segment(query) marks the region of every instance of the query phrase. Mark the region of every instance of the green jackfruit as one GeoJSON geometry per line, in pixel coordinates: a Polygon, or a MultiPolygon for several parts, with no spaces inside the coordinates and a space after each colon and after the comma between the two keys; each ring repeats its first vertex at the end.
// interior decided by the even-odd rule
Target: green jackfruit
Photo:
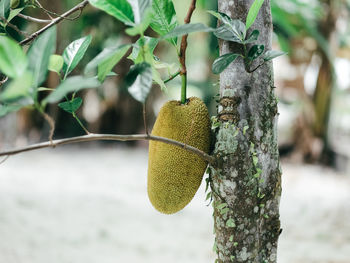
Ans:
{"type": "MultiPolygon", "coordinates": [[[[193,198],[199,187],[207,165],[207,162],[197,155],[179,147],[161,142],[155,141],[150,141],[149,148],[148,177],[148,196],[153,206],[159,211],[166,214],[172,214],[184,208],[193,198]]],[[[199,98],[191,97],[186,104],[182,104],[178,101],[169,101],[162,107],[160,111],[152,131],[152,135],[168,138],[190,145],[208,153],[210,145],[210,120],[208,111],[205,105],[199,98]]]]}

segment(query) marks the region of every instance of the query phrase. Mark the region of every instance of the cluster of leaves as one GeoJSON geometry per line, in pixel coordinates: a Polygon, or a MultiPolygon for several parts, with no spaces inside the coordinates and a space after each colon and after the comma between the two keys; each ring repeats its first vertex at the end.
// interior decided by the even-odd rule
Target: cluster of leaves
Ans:
{"type": "MultiPolygon", "coordinates": [[[[144,36],[144,31],[150,26],[161,35],[165,35],[177,25],[176,14],[172,1],[149,0],[139,1],[105,1],[91,0],[91,4],[103,10],[130,26],[126,31],[129,35],[140,35],[139,39],[133,44],[111,47],[106,48],[86,65],[83,76],[69,76],[83,57],[91,41],[91,35],[74,41],[66,47],[62,55],[53,54],[56,49],[56,28],[52,27],[34,41],[26,54],[20,45],[7,36],[5,30],[0,37],[0,54],[2,58],[0,64],[0,71],[10,79],[1,87],[0,96],[0,116],[24,107],[32,106],[43,112],[47,103],[56,103],[65,98],[66,100],[58,105],[64,110],[71,113],[76,117],[75,113],[82,104],[82,99],[76,96],[76,92],[82,89],[99,87],[107,76],[116,75],[110,71],[124,56],[132,46],[132,52],[128,58],[134,61],[135,65],[130,70],[124,83],[129,87],[130,94],[137,100],[144,103],[154,81],[165,89],[165,85],[157,69],[170,66],[164,63],[160,63],[158,58],[152,54],[160,39],[144,36]],[[51,93],[42,100],[38,101],[38,92],[51,90],[40,86],[46,80],[48,70],[55,72],[59,75],[61,83],[51,93]]],[[[6,23],[23,10],[23,7],[14,10],[10,8],[11,1],[1,1],[0,15],[6,23]]],[[[166,39],[176,48],[177,38],[166,39]]]]}
{"type": "Polygon", "coordinates": [[[215,36],[220,39],[237,43],[243,46],[243,53],[227,53],[217,58],[212,65],[212,70],[214,74],[219,74],[224,71],[227,67],[239,57],[242,57],[244,61],[246,71],[250,73],[266,62],[284,54],[284,52],[271,50],[264,53],[265,47],[264,45],[254,44],[248,49],[247,45],[256,42],[260,34],[260,30],[253,30],[248,36],[247,33],[248,29],[252,26],[264,1],[265,0],[255,0],[252,5],[248,13],[245,24],[241,21],[237,19],[233,20],[225,14],[213,11],[209,11],[209,13],[216,17],[222,24],[214,31],[215,36]],[[263,59],[259,66],[252,70],[250,67],[254,60],[258,59],[260,57],[263,59]]]}
{"type": "MultiPolygon", "coordinates": [[[[233,20],[225,14],[212,11],[208,12],[220,20],[221,24],[219,28],[212,28],[200,23],[179,25],[172,0],[89,0],[90,4],[104,11],[122,22],[127,26],[126,33],[132,36],[140,36],[135,43],[106,48],[85,66],[84,75],[74,76],[69,76],[83,57],[91,41],[91,36],[87,36],[74,41],[66,47],[62,55],[54,54],[56,47],[56,28],[52,27],[34,41],[26,54],[20,45],[6,36],[0,36],[0,71],[10,79],[0,90],[0,116],[29,105],[33,106],[43,113],[48,103],[56,103],[65,98],[65,100],[58,105],[64,110],[73,114],[76,119],[75,113],[82,104],[82,99],[75,96],[80,89],[99,87],[107,76],[116,75],[111,72],[115,65],[123,58],[131,47],[132,51],[129,57],[134,63],[126,77],[125,83],[131,95],[141,103],[145,103],[153,83],[157,83],[164,90],[165,85],[158,71],[159,68],[168,68],[170,74],[169,65],[160,62],[153,52],[160,41],[167,41],[179,52],[178,37],[195,32],[213,32],[217,38],[242,44],[245,50],[244,54],[226,54],[216,59],[212,67],[215,74],[220,73],[239,56],[243,57],[248,72],[251,62],[263,54],[263,62],[283,54],[282,52],[270,51],[263,53],[264,45],[253,45],[248,51],[245,46],[252,43],[258,39],[259,31],[255,30],[247,37],[247,31],[253,24],[262,5],[264,0],[255,0],[249,12],[245,24],[239,20],[233,20]],[[39,101],[37,92],[48,91],[47,87],[40,87],[46,79],[48,70],[55,72],[59,75],[61,82],[49,95],[39,101]],[[159,38],[154,38],[144,35],[145,30],[150,27],[159,34],[159,38]]],[[[23,6],[17,9],[10,9],[10,0],[2,0],[0,6],[0,17],[7,22],[23,10],[23,6]]]]}
{"type": "Polygon", "coordinates": [[[33,106],[42,113],[47,103],[57,103],[64,98],[68,101],[58,104],[61,108],[73,114],[80,106],[82,101],[81,98],[75,98],[75,93],[81,89],[86,88],[94,88],[100,86],[100,82],[94,77],[78,76],[68,77],[81,60],[91,41],[91,36],[84,37],[73,42],[64,50],[62,56],[54,54],[56,47],[56,27],[52,27],[35,40],[26,54],[19,44],[9,38],[4,36],[0,36],[0,55],[2,58],[0,64],[0,71],[10,78],[3,89],[0,94],[0,116],[7,114],[8,112],[15,111],[25,106],[33,106]],[[47,74],[49,70],[55,72],[60,75],[61,83],[50,94],[43,99],[39,101],[38,97],[38,93],[49,89],[41,86],[47,78],[47,74]],[[67,94],[74,92],[72,97],[69,101],[67,94]]]}

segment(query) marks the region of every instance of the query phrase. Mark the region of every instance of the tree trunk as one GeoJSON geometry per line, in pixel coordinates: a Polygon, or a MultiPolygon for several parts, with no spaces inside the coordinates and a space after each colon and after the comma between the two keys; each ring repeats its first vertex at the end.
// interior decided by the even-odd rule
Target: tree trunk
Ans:
{"type": "MultiPolygon", "coordinates": [[[[277,243],[280,232],[279,209],[279,203],[281,191],[281,174],[277,141],[277,101],[274,93],[273,72],[272,63],[267,63],[252,73],[246,72],[243,59],[237,59],[220,75],[220,103],[218,111],[218,118],[220,125],[217,133],[214,153],[219,159],[217,167],[211,167],[212,190],[214,213],[214,226],[216,238],[214,247],[218,255],[217,262],[255,262],[259,263],[266,262],[272,263],[277,261],[277,243]]],[[[265,45],[265,50],[271,50],[272,24],[270,6],[270,1],[266,0],[263,5],[255,22],[248,34],[255,29],[260,30],[260,36],[257,42],[265,45]]],[[[234,19],[239,19],[244,22],[253,0],[244,1],[236,0],[218,0],[218,11],[225,13],[234,19]]],[[[239,45],[225,41],[220,41],[220,55],[230,52],[238,53],[242,50],[239,45]]]]}

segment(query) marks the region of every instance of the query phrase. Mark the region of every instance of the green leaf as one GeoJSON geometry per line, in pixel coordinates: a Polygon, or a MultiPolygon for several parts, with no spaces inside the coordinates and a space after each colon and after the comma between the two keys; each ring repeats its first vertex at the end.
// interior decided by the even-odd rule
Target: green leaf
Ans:
{"type": "Polygon", "coordinates": [[[266,61],[268,61],[280,56],[287,54],[286,52],[279,51],[273,50],[269,50],[271,51],[267,51],[263,56],[263,59],[266,61]]]}
{"type": "Polygon", "coordinates": [[[127,34],[131,36],[142,35],[144,32],[148,27],[150,23],[151,19],[151,13],[147,13],[150,14],[145,18],[141,24],[138,24],[130,28],[127,28],[125,31],[127,34]]]}
{"type": "Polygon", "coordinates": [[[152,4],[152,0],[127,0],[131,6],[134,16],[134,23],[137,24],[141,24],[146,16],[152,4]]]}
{"type": "Polygon", "coordinates": [[[254,43],[256,40],[257,42],[260,32],[259,30],[254,30],[249,36],[247,40],[244,41],[244,44],[254,43]]]}
{"type": "Polygon", "coordinates": [[[66,48],[63,53],[64,65],[63,64],[64,80],[68,74],[74,69],[83,57],[87,49],[91,42],[91,35],[84,37],[74,41],[70,44],[66,48]]]}
{"type": "Polygon", "coordinates": [[[225,70],[239,55],[240,54],[228,53],[230,54],[226,54],[219,57],[215,60],[212,66],[212,72],[215,74],[219,74],[225,70]]]}
{"type": "Polygon", "coordinates": [[[247,30],[252,26],[255,21],[260,9],[264,2],[264,0],[255,0],[251,6],[247,16],[246,23],[246,30],[247,30]]]}
{"type": "Polygon", "coordinates": [[[98,79],[101,83],[111,71],[114,67],[123,57],[129,49],[130,47],[130,45],[126,45],[126,46],[121,47],[113,53],[110,57],[103,61],[98,65],[98,79]]]}
{"type": "Polygon", "coordinates": [[[244,42],[234,34],[232,32],[227,26],[224,25],[219,27],[214,31],[214,34],[217,38],[238,43],[243,44],[244,42]]]}
{"type": "Polygon", "coordinates": [[[201,23],[194,23],[192,24],[186,24],[178,26],[173,30],[167,34],[162,37],[163,39],[167,39],[176,37],[184,35],[195,32],[212,32],[216,30],[201,23]]]}
{"type": "Polygon", "coordinates": [[[48,68],[49,70],[57,73],[60,74],[60,72],[63,66],[64,62],[64,61],[63,57],[59,55],[54,54],[50,56],[50,58],[48,68]]]}
{"type": "Polygon", "coordinates": [[[230,17],[223,13],[213,11],[209,11],[207,12],[218,18],[222,23],[222,25],[218,28],[216,30],[214,34],[219,38],[230,41],[238,42],[239,43],[243,43],[244,40],[246,35],[246,31],[244,23],[243,23],[239,20],[232,20],[230,17]]]}
{"type": "Polygon", "coordinates": [[[134,44],[133,45],[133,50],[131,54],[130,54],[128,58],[132,60],[136,64],[143,63],[141,62],[146,62],[151,65],[152,69],[152,77],[155,82],[160,86],[163,91],[166,87],[162,79],[161,78],[160,74],[157,70],[157,62],[153,54],[154,50],[156,47],[159,41],[160,40],[156,38],[146,37],[148,36],[141,38],[134,44]]]}
{"type": "Polygon", "coordinates": [[[264,51],[265,46],[263,45],[255,45],[253,46],[252,46],[248,52],[248,60],[252,61],[260,56],[264,51]]]}
{"type": "MultiPolygon", "coordinates": [[[[176,16],[176,12],[172,0],[153,0],[152,7],[153,7],[152,18],[150,25],[152,29],[156,32],[161,36],[163,36],[167,34],[173,30],[174,28],[178,26],[178,24],[176,16]]],[[[176,47],[177,41],[177,37],[168,39],[167,40],[176,47]]]]}
{"type": "Polygon", "coordinates": [[[21,13],[21,11],[25,8],[19,8],[15,9],[12,9],[10,12],[9,16],[7,20],[9,22],[20,13],[21,13]]]}
{"type": "Polygon", "coordinates": [[[91,60],[85,68],[84,73],[88,74],[95,71],[97,67],[98,71],[98,79],[102,82],[105,78],[108,73],[112,70],[115,65],[119,62],[129,49],[131,45],[121,45],[123,46],[114,47],[110,47],[106,48],[92,60],[91,60]]]}
{"type": "MultiPolygon", "coordinates": [[[[8,16],[9,18],[10,10],[10,0],[1,0],[0,3],[0,17],[1,17],[7,20],[8,16]]],[[[3,23],[3,22],[0,18],[0,22],[3,23]]]]}
{"type": "Polygon", "coordinates": [[[14,78],[20,77],[25,71],[27,67],[28,63],[27,58],[20,45],[8,37],[0,36],[0,71],[9,77],[14,78]]]}
{"type": "Polygon", "coordinates": [[[83,89],[100,87],[99,86],[101,85],[99,81],[94,77],[95,78],[85,78],[81,76],[76,76],[68,78],[64,81],[49,95],[43,100],[43,103],[54,103],[59,101],[63,98],[68,94],[72,92],[76,92],[83,89]]]}
{"type": "Polygon", "coordinates": [[[150,64],[143,62],[144,63],[137,64],[131,67],[130,71],[126,77],[126,83],[129,88],[128,89],[129,93],[131,94],[133,98],[142,103],[145,103],[152,86],[152,69],[150,64]]]}
{"type": "Polygon", "coordinates": [[[13,80],[0,95],[0,101],[3,102],[13,102],[23,98],[26,98],[31,97],[30,90],[31,87],[33,82],[33,78],[31,73],[30,72],[26,72],[21,76],[13,80]]]}
{"type": "Polygon", "coordinates": [[[235,19],[237,20],[232,20],[230,23],[230,25],[226,25],[227,27],[230,26],[230,28],[235,35],[241,40],[244,40],[246,35],[246,31],[244,23],[239,20],[235,19]]]}
{"type": "Polygon", "coordinates": [[[2,117],[8,114],[9,113],[17,111],[23,107],[26,105],[15,104],[13,106],[12,104],[6,105],[8,104],[2,105],[0,103],[0,117],[2,117]]]}
{"type": "Polygon", "coordinates": [[[133,44],[133,48],[132,53],[127,57],[132,60],[133,60],[135,64],[141,63],[143,60],[144,54],[145,49],[147,53],[151,54],[150,59],[150,61],[145,61],[151,64],[153,60],[153,53],[155,49],[158,44],[159,40],[156,38],[146,36],[144,37],[139,39],[133,44]],[[142,46],[146,46],[143,49],[142,46]]]}
{"type": "Polygon", "coordinates": [[[134,20],[134,16],[133,11],[131,6],[128,2],[127,0],[89,0],[90,4],[104,11],[110,15],[113,16],[125,24],[130,26],[134,26],[135,25],[134,20]]]}
{"type": "Polygon", "coordinates": [[[73,99],[73,100],[60,103],[57,105],[65,111],[71,113],[73,113],[77,111],[80,107],[82,103],[82,98],[78,97],[77,97],[73,99]]]}
{"type": "Polygon", "coordinates": [[[27,54],[29,63],[29,69],[33,74],[33,79],[34,97],[36,93],[36,90],[46,79],[50,57],[54,52],[56,48],[56,27],[52,27],[41,35],[34,41],[29,50],[27,54]]]}

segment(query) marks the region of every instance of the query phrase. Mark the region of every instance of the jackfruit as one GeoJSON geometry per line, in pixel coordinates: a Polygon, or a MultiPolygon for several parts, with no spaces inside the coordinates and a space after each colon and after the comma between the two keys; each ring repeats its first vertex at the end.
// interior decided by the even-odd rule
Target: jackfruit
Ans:
{"type": "MultiPolygon", "coordinates": [[[[177,212],[185,207],[192,199],[200,186],[207,164],[207,162],[197,155],[177,146],[157,141],[150,141],[149,148],[148,177],[148,181],[147,186],[149,199],[153,206],[159,211],[166,214],[171,214],[177,212]]],[[[210,142],[210,120],[208,111],[206,106],[199,98],[191,97],[184,105],[177,101],[169,101],[162,107],[157,118],[152,131],[152,135],[159,136],[175,140],[197,148],[207,153],[209,152],[210,142]]]]}

